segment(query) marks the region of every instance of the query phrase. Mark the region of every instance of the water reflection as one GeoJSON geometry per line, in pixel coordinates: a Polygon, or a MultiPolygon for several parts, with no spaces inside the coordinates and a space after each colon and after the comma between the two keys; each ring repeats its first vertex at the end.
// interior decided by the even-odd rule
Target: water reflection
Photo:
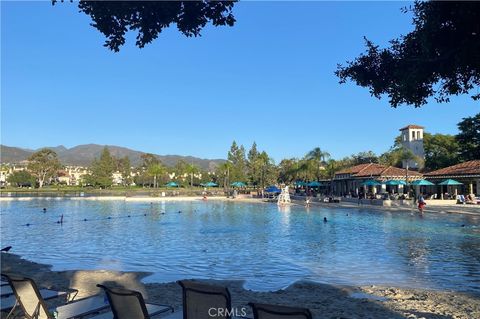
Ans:
{"type": "Polygon", "coordinates": [[[118,201],[58,200],[39,199],[31,201],[1,202],[1,245],[13,245],[16,252],[29,259],[54,265],[54,269],[105,269],[147,271],[155,273],[147,281],[168,281],[193,277],[227,279],[244,279],[248,288],[264,290],[281,288],[296,280],[305,279],[323,282],[358,285],[377,284],[432,288],[443,288],[480,293],[480,246],[479,219],[471,216],[425,214],[423,219],[408,213],[372,212],[366,209],[339,209],[297,206],[279,207],[275,204],[247,204],[217,201],[141,203],[118,201]],[[59,226],[55,222],[62,213],[66,222],[59,226]],[[42,213],[42,207],[47,207],[47,213],[42,213]],[[30,227],[21,226],[28,222],[30,227]]]}

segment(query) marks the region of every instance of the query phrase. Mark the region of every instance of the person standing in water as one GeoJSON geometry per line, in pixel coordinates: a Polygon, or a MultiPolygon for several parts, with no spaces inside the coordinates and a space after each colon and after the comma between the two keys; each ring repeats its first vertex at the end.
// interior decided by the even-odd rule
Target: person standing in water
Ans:
{"type": "Polygon", "coordinates": [[[426,203],[422,194],[420,194],[418,200],[418,209],[421,215],[422,213],[423,215],[424,208],[426,205],[426,203]]]}

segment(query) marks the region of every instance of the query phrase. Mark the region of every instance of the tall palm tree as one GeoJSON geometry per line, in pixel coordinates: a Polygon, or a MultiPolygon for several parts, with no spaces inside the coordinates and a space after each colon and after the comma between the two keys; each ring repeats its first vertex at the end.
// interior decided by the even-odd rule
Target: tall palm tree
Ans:
{"type": "Polygon", "coordinates": [[[407,195],[409,195],[408,182],[409,163],[412,161],[416,162],[419,169],[423,167],[424,163],[424,159],[414,154],[410,149],[403,147],[399,150],[398,156],[398,160],[405,164],[406,181],[407,195]]]}
{"type": "Polygon", "coordinates": [[[306,159],[313,161],[315,165],[316,169],[316,174],[317,180],[319,180],[321,176],[320,172],[322,168],[326,163],[326,159],[330,157],[330,155],[327,151],[322,151],[320,147],[317,147],[312,150],[306,155],[306,159]]]}
{"type": "Polygon", "coordinates": [[[196,173],[198,173],[199,169],[197,166],[192,163],[193,164],[187,164],[186,167],[186,171],[190,176],[190,186],[193,187],[193,178],[196,173]]]}
{"type": "Polygon", "coordinates": [[[158,187],[157,178],[161,176],[165,173],[165,169],[162,164],[157,163],[149,166],[147,171],[150,176],[153,176],[154,180],[154,188],[156,188],[158,187]]]}
{"type": "Polygon", "coordinates": [[[227,160],[219,166],[221,173],[223,173],[224,177],[224,189],[228,189],[227,188],[230,182],[230,172],[233,166],[231,162],[227,160]]]}

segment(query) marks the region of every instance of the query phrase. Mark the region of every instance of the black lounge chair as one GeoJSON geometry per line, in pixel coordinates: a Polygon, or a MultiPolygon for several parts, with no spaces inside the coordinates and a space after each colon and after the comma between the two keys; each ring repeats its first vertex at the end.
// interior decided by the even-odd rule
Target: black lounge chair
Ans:
{"type": "Polygon", "coordinates": [[[265,304],[255,303],[248,303],[252,308],[254,316],[254,319],[308,319],[312,319],[312,315],[310,311],[305,308],[301,308],[282,306],[265,304]]]}
{"type": "Polygon", "coordinates": [[[143,296],[140,292],[121,288],[113,288],[98,284],[96,285],[104,290],[111,308],[111,312],[104,313],[90,319],[148,319],[159,314],[169,312],[173,312],[173,308],[171,306],[151,303],[145,303],[143,296]]]}
{"type": "MultiPolygon", "coordinates": [[[[14,304],[6,318],[10,318],[15,312],[18,305],[23,312],[23,316],[28,319],[66,319],[84,316],[90,314],[98,312],[109,307],[104,301],[102,297],[92,297],[72,302],[53,308],[49,309],[45,302],[46,290],[39,290],[36,284],[32,279],[23,277],[2,274],[2,277],[7,279],[14,294],[15,298],[14,304]]],[[[51,291],[52,297],[58,292],[51,291]]],[[[73,289],[69,291],[76,293],[77,291],[73,289]]],[[[5,299],[13,299],[13,295],[12,298],[2,298],[5,299]]],[[[2,312],[3,310],[3,300],[2,301],[2,312]]]]}
{"type": "Polygon", "coordinates": [[[227,288],[215,285],[207,284],[192,280],[184,280],[176,282],[182,287],[183,306],[183,310],[167,317],[164,319],[231,319],[231,295],[227,288]]]}

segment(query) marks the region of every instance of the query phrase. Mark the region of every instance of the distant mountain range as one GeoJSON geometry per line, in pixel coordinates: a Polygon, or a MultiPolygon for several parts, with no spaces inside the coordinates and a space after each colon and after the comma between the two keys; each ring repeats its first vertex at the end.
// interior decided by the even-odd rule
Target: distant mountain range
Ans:
{"type": "MultiPolygon", "coordinates": [[[[66,165],[89,166],[94,159],[99,157],[105,145],[90,144],[76,146],[71,148],[67,148],[63,146],[50,147],[46,147],[56,152],[62,164],[66,165]]],[[[226,161],[222,159],[203,159],[190,156],[168,155],[159,155],[155,154],[162,163],[167,166],[174,166],[179,160],[183,160],[189,163],[194,164],[206,170],[213,170],[218,165],[226,161]]],[[[0,163],[18,163],[26,159],[37,150],[26,149],[15,147],[0,145],[0,163]]],[[[106,145],[113,156],[120,158],[127,156],[130,160],[133,167],[142,163],[141,155],[146,152],[137,151],[122,147],[111,145],[106,145]]]]}

